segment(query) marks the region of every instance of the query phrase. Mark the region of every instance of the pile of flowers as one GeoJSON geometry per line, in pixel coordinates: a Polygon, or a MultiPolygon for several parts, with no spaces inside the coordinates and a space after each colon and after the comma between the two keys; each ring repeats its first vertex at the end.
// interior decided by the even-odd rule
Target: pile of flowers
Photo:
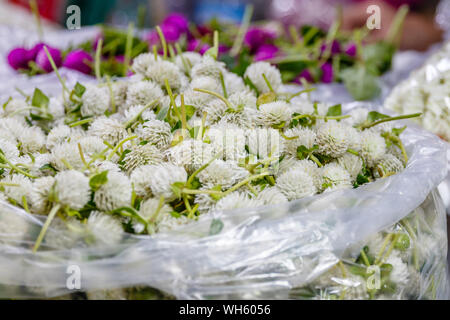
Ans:
{"type": "MultiPolygon", "coordinates": [[[[141,53],[156,51],[163,55],[162,37],[166,43],[167,49],[172,57],[183,51],[195,52],[203,55],[214,46],[214,31],[220,31],[222,36],[218,49],[220,60],[225,63],[228,69],[240,76],[244,75],[245,71],[252,62],[265,61],[278,65],[283,83],[321,83],[343,82],[353,97],[358,100],[370,100],[379,93],[378,77],[390,69],[392,57],[396,48],[393,39],[398,32],[392,32],[390,38],[373,44],[364,44],[362,32],[358,31],[350,35],[339,31],[339,22],[336,22],[327,33],[314,26],[304,26],[299,29],[292,27],[287,28],[275,22],[267,22],[250,25],[251,14],[246,14],[241,25],[220,22],[215,19],[204,25],[197,25],[188,21],[183,15],[174,13],[168,16],[156,30],[141,33],[141,38],[134,37],[132,27],[126,32],[112,28],[103,28],[102,33],[92,40],[82,44],[73,51],[69,48],[63,55],[67,55],[64,62],[58,49],[50,49],[57,66],[64,66],[88,74],[93,74],[92,58],[98,50],[103,58],[100,65],[101,73],[113,76],[130,76],[129,69],[130,62],[141,53]]],[[[40,58],[36,58],[36,48],[43,48],[41,43],[32,49],[16,48],[8,56],[9,63],[14,69],[24,71],[31,75],[53,71],[43,52],[40,58]]],[[[405,12],[400,10],[392,29],[398,30],[405,12]]]]}
{"type": "MultiPolygon", "coordinates": [[[[47,248],[70,248],[81,241],[86,245],[112,245],[120,243],[126,233],[151,234],[172,230],[218,211],[274,205],[326,192],[353,188],[401,172],[409,160],[400,137],[403,128],[394,128],[390,121],[414,117],[418,114],[394,117],[356,108],[344,116],[340,105],[331,106],[310,101],[308,97],[309,89],[293,94],[283,92],[281,75],[278,69],[266,62],[254,62],[247,67],[243,78],[227,70],[224,63],[218,60],[219,45],[217,33],[215,44],[203,56],[195,52],[186,52],[169,56],[165,42],[163,54],[145,53],[135,58],[132,65],[134,76],[114,82],[107,77],[95,85],[78,84],[68,89],[63,78],[59,77],[63,88],[61,96],[49,97],[37,88],[27,99],[8,99],[0,110],[0,200],[14,205],[33,215],[48,216],[34,246],[35,252],[43,245],[47,248]],[[46,234],[50,225],[68,230],[68,237],[63,240],[46,234]]],[[[12,220],[0,222],[0,228],[15,229],[20,235],[21,224],[15,225],[12,220]]],[[[58,72],[46,46],[47,57],[58,72]]]]}
{"type": "Polygon", "coordinates": [[[448,61],[450,54],[450,45],[448,42],[442,49],[431,57],[422,67],[411,74],[409,78],[405,80],[395,87],[385,102],[385,107],[399,113],[408,112],[422,112],[424,116],[416,120],[426,129],[438,135],[446,141],[450,141],[450,102],[449,98],[450,94],[450,69],[448,66],[448,61]]]}

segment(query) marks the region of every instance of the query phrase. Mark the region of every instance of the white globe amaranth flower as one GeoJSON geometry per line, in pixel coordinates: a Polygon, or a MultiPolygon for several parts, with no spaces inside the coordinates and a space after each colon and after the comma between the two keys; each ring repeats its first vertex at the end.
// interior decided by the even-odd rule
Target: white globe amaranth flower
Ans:
{"type": "Polygon", "coordinates": [[[201,110],[202,111],[207,113],[207,120],[212,123],[216,123],[222,119],[225,115],[228,108],[226,104],[221,100],[216,98],[217,99],[213,99],[202,105],[201,110]]]}
{"type": "Polygon", "coordinates": [[[237,163],[229,161],[226,162],[222,160],[217,159],[211,163],[203,170],[197,175],[198,178],[202,184],[212,187],[219,185],[223,188],[227,189],[231,187],[239,181],[247,177],[250,173],[245,169],[238,166],[237,163]]]}
{"type": "Polygon", "coordinates": [[[90,166],[98,173],[100,173],[104,171],[113,172],[119,172],[121,171],[119,166],[115,163],[111,161],[105,160],[104,161],[100,160],[95,160],[90,166]]]}
{"type": "Polygon", "coordinates": [[[304,128],[300,126],[295,127],[285,131],[284,134],[288,139],[285,139],[284,146],[285,144],[285,149],[286,153],[296,158],[297,154],[298,147],[303,146],[308,149],[312,149],[316,143],[316,133],[312,130],[308,128],[304,128]]]}
{"type": "Polygon", "coordinates": [[[112,145],[116,145],[120,141],[126,137],[127,133],[123,124],[116,120],[105,116],[100,116],[102,117],[97,118],[93,121],[89,127],[88,134],[98,137],[112,145]]]}
{"type": "Polygon", "coordinates": [[[333,190],[337,190],[351,188],[352,186],[350,173],[340,165],[336,163],[330,163],[325,165],[325,166],[321,168],[322,182],[322,189],[328,191],[333,190]]]}
{"type": "Polygon", "coordinates": [[[362,124],[367,120],[367,116],[369,112],[369,110],[365,108],[360,107],[352,109],[348,114],[352,117],[344,119],[341,121],[351,126],[357,126],[362,124]]]}
{"type": "MultiPolygon", "coordinates": [[[[215,78],[208,76],[202,76],[192,79],[192,80],[189,86],[189,90],[200,89],[211,91],[222,95],[223,94],[223,90],[220,82],[215,78]]],[[[208,95],[208,94],[199,92],[201,93],[199,94],[208,95]]]]}
{"type": "Polygon", "coordinates": [[[170,163],[163,163],[158,165],[147,165],[136,168],[132,173],[130,177],[137,195],[142,196],[148,196],[152,194],[156,197],[164,196],[165,200],[168,201],[174,200],[176,196],[173,192],[171,185],[176,182],[187,182],[187,173],[184,168],[170,163]]]}
{"type": "Polygon", "coordinates": [[[89,157],[90,157],[95,154],[100,154],[106,147],[101,138],[94,136],[92,136],[88,135],[81,138],[77,141],[71,142],[74,144],[80,144],[82,148],[83,153],[89,157]]]}
{"type": "MultiPolygon", "coordinates": [[[[0,136],[2,140],[7,141],[16,145],[17,141],[14,135],[10,132],[2,128],[0,128],[0,136]]],[[[1,124],[1,118],[0,120],[0,126],[1,124]]]]}
{"type": "Polygon", "coordinates": [[[171,62],[163,60],[152,64],[147,68],[145,76],[154,82],[158,85],[163,88],[165,87],[165,81],[167,80],[169,85],[172,90],[177,90],[181,88],[183,83],[182,79],[185,77],[177,66],[177,65],[171,62]]]}
{"type": "Polygon", "coordinates": [[[30,223],[27,221],[23,215],[20,215],[11,210],[3,204],[0,198],[0,235],[2,235],[0,238],[0,243],[7,243],[10,241],[15,242],[19,240],[23,240],[29,232],[30,223]]]}
{"type": "Polygon", "coordinates": [[[381,159],[386,152],[386,145],[385,140],[378,132],[368,129],[370,130],[364,130],[361,134],[361,154],[364,159],[369,167],[373,167],[377,161],[381,159]]]}
{"type": "Polygon", "coordinates": [[[21,144],[21,148],[24,153],[32,153],[37,152],[45,146],[46,142],[46,137],[44,133],[40,127],[26,127],[17,138],[21,144]]]}
{"type": "Polygon", "coordinates": [[[293,169],[296,170],[300,170],[305,172],[313,178],[314,185],[316,186],[317,190],[321,189],[322,180],[322,176],[319,168],[316,163],[312,161],[307,159],[302,159],[304,160],[298,160],[289,167],[287,167],[287,170],[293,169]]]}
{"type": "MultiPolygon", "coordinates": [[[[153,223],[156,225],[162,220],[164,216],[172,212],[172,208],[164,202],[160,208],[160,200],[155,198],[151,198],[142,202],[140,206],[139,212],[140,216],[144,218],[148,222],[153,223]]],[[[138,233],[142,233],[145,227],[142,223],[137,220],[132,220],[132,224],[134,231],[138,233]]]]}
{"type": "Polygon", "coordinates": [[[349,149],[359,152],[361,151],[361,131],[352,127],[348,126],[347,127],[348,133],[349,149]]]}
{"type": "MultiPolygon", "coordinates": [[[[184,91],[184,99],[185,105],[189,105],[193,106],[196,110],[202,110],[207,106],[209,101],[216,99],[212,95],[201,92],[195,91],[191,89],[187,89],[189,90],[184,91]]],[[[177,106],[181,106],[181,100],[180,96],[177,96],[175,100],[177,106]]]]}
{"type": "Polygon", "coordinates": [[[18,99],[12,99],[4,105],[3,110],[4,115],[8,117],[8,116],[12,116],[13,114],[17,116],[24,117],[29,116],[30,111],[29,108],[30,106],[26,101],[18,99]]]}
{"type": "Polygon", "coordinates": [[[182,53],[177,55],[175,59],[175,63],[182,72],[186,74],[190,73],[190,71],[197,63],[201,62],[202,58],[202,57],[199,53],[195,52],[184,52],[182,53]]]}
{"type": "Polygon", "coordinates": [[[127,92],[127,98],[126,103],[129,107],[137,105],[145,106],[152,102],[156,100],[159,101],[163,98],[164,94],[162,90],[158,84],[152,81],[142,81],[129,84],[127,92]]]}
{"type": "Polygon", "coordinates": [[[117,219],[107,214],[96,211],[97,212],[92,212],[87,220],[86,227],[87,225],[87,231],[91,237],[94,243],[100,245],[114,245],[119,243],[122,239],[124,233],[121,222],[117,219]]]}
{"type": "Polygon", "coordinates": [[[55,183],[55,178],[51,176],[46,176],[34,180],[32,186],[32,190],[30,195],[31,205],[31,209],[33,213],[42,214],[47,214],[50,210],[50,203],[49,198],[51,190],[55,183]]]}
{"type": "Polygon", "coordinates": [[[172,231],[183,226],[193,222],[194,220],[190,219],[183,215],[176,217],[175,218],[171,213],[163,215],[161,220],[158,224],[156,228],[156,232],[167,232],[172,231]]]}
{"type": "Polygon", "coordinates": [[[72,129],[68,126],[64,124],[61,124],[51,129],[47,136],[47,140],[46,145],[49,150],[53,149],[54,147],[67,141],[70,137],[72,133],[72,129]]]}
{"type": "Polygon", "coordinates": [[[272,205],[281,204],[287,202],[288,202],[288,200],[284,194],[276,187],[267,187],[257,195],[256,199],[261,201],[266,205],[272,205]]]}
{"type": "Polygon", "coordinates": [[[270,103],[259,105],[259,120],[262,125],[269,126],[279,126],[283,127],[288,124],[289,124],[292,116],[292,111],[290,108],[289,104],[283,101],[276,101],[270,103]]]}
{"type": "MultiPolygon", "coordinates": [[[[198,203],[198,210],[200,214],[204,214],[208,213],[211,209],[213,209],[215,205],[217,202],[217,200],[213,199],[210,195],[206,194],[196,194],[194,200],[194,202],[197,206],[198,203]]],[[[203,186],[198,190],[209,190],[209,188],[207,187],[203,187],[203,186]]]]}
{"type": "Polygon", "coordinates": [[[164,150],[168,148],[172,140],[173,136],[172,137],[171,126],[167,122],[158,120],[152,120],[144,122],[142,125],[141,123],[136,129],[135,132],[141,140],[146,141],[151,144],[162,150],[164,150]]]}
{"type": "Polygon", "coordinates": [[[232,112],[226,112],[222,119],[218,122],[223,124],[227,123],[230,124],[235,125],[241,128],[251,129],[257,127],[258,123],[258,109],[251,107],[244,107],[244,109],[240,111],[232,112]]]}
{"type": "Polygon", "coordinates": [[[401,288],[407,285],[409,280],[409,272],[408,265],[403,262],[401,258],[396,251],[393,251],[386,260],[385,262],[388,264],[392,265],[392,270],[389,276],[391,280],[392,281],[398,286],[401,288]]]}
{"type": "Polygon", "coordinates": [[[234,93],[230,95],[229,94],[228,100],[233,106],[235,110],[240,110],[245,108],[256,109],[257,107],[257,98],[252,91],[246,90],[234,93]]]}
{"type": "Polygon", "coordinates": [[[284,142],[278,130],[270,128],[256,128],[254,129],[250,129],[246,131],[247,140],[247,144],[249,153],[257,156],[261,159],[273,158],[276,162],[281,156],[284,150],[284,142]]]}
{"type": "Polygon", "coordinates": [[[112,171],[107,173],[107,182],[100,187],[94,194],[94,201],[99,209],[106,212],[112,211],[121,207],[129,206],[131,202],[131,198],[132,192],[131,183],[128,177],[124,174],[120,172],[116,172],[112,171]]]}
{"type": "Polygon", "coordinates": [[[252,208],[258,207],[263,205],[263,201],[258,200],[250,198],[247,194],[237,191],[235,191],[218,200],[213,210],[216,211],[224,211],[236,209],[249,208],[254,209],[252,208]]]}
{"type": "MultiPolygon", "coordinates": [[[[55,168],[59,170],[63,170],[68,169],[66,163],[73,168],[77,170],[81,170],[84,168],[84,164],[80,156],[79,151],[77,144],[73,143],[63,143],[58,145],[57,145],[52,149],[51,154],[51,163],[55,168]]],[[[86,161],[90,161],[87,158],[86,161]]]]}
{"type": "Polygon", "coordinates": [[[211,57],[207,55],[203,56],[201,61],[194,66],[191,71],[191,76],[193,79],[204,76],[211,77],[215,79],[219,80],[221,74],[225,74],[226,71],[225,67],[225,63],[217,61],[211,57]]]}
{"type": "Polygon", "coordinates": [[[22,175],[14,174],[15,175],[10,175],[1,180],[1,181],[12,186],[4,185],[4,194],[9,198],[15,200],[19,204],[23,204],[23,196],[29,204],[31,200],[30,195],[32,191],[32,183],[30,179],[22,175]]]}
{"type": "Polygon", "coordinates": [[[238,161],[245,158],[247,154],[245,147],[246,143],[245,132],[244,130],[236,126],[226,124],[224,125],[216,125],[211,127],[207,134],[209,139],[210,139],[213,150],[213,154],[220,155],[220,159],[227,160],[238,161]]]}
{"type": "Polygon", "coordinates": [[[1,136],[9,141],[11,136],[15,139],[17,139],[22,133],[25,129],[29,127],[26,123],[25,124],[24,118],[12,117],[14,118],[8,117],[10,118],[0,118],[0,129],[2,129],[2,133],[6,134],[1,136]]]}
{"type": "Polygon", "coordinates": [[[34,159],[34,160],[30,157],[29,156],[30,160],[27,164],[29,167],[29,173],[34,176],[36,177],[40,177],[45,175],[49,175],[52,169],[42,167],[51,163],[52,158],[51,154],[47,153],[36,153],[32,155],[34,159]]]}
{"type": "Polygon", "coordinates": [[[156,115],[153,110],[147,109],[145,109],[145,106],[141,105],[134,105],[124,110],[124,122],[127,121],[134,119],[140,115],[140,118],[145,121],[155,120],[156,119],[156,115]]]}
{"type": "Polygon", "coordinates": [[[302,198],[313,195],[317,193],[317,189],[314,183],[313,177],[310,176],[306,171],[295,169],[291,169],[284,173],[279,176],[276,181],[276,186],[286,198],[290,201],[302,198]]]}
{"type": "Polygon", "coordinates": [[[274,91],[276,92],[281,88],[282,82],[280,71],[275,67],[266,62],[256,62],[247,67],[243,78],[248,77],[253,84],[260,93],[266,93],[271,91],[267,84],[263,76],[264,75],[267,79],[271,86],[274,91]]]}
{"type": "Polygon", "coordinates": [[[126,102],[128,89],[129,82],[127,81],[117,81],[112,83],[112,89],[114,100],[114,102],[116,106],[119,111],[124,107],[126,106],[126,102]]]}
{"type": "Polygon", "coordinates": [[[2,138],[0,138],[0,149],[3,154],[7,159],[13,163],[16,163],[19,158],[20,154],[19,150],[16,145],[16,144],[10,141],[6,140],[2,138]]]}
{"type": "Polygon", "coordinates": [[[226,89],[229,96],[231,96],[235,93],[243,92],[248,90],[242,78],[236,74],[232,72],[225,72],[224,76],[224,80],[226,89]]]}
{"type": "Polygon", "coordinates": [[[404,168],[403,164],[398,158],[391,154],[386,153],[378,161],[375,166],[373,171],[376,178],[379,178],[384,176],[387,174],[391,174],[401,172],[404,168]]]}
{"type": "Polygon", "coordinates": [[[104,114],[108,109],[110,105],[110,96],[107,87],[98,87],[90,85],[86,87],[86,90],[83,95],[82,98],[81,115],[84,117],[92,116],[96,116],[104,114]]]}
{"type": "Polygon", "coordinates": [[[145,76],[148,68],[155,63],[161,61],[161,59],[158,55],[156,61],[153,53],[144,53],[134,58],[131,68],[135,73],[141,75],[141,76],[145,76]]]}
{"type": "Polygon", "coordinates": [[[318,147],[318,153],[335,158],[342,156],[346,152],[349,147],[348,127],[338,122],[334,121],[330,121],[320,125],[316,130],[316,140],[318,147]]]}
{"type": "Polygon", "coordinates": [[[124,160],[124,169],[129,173],[138,167],[145,165],[153,165],[158,164],[163,162],[164,155],[158,148],[150,144],[143,145],[136,145],[131,147],[130,152],[125,155],[124,160]]]}
{"type": "Polygon", "coordinates": [[[363,168],[363,161],[360,157],[353,154],[347,153],[341,157],[337,159],[337,163],[345,169],[350,174],[352,181],[355,181],[357,177],[361,172],[363,168]]]}
{"type": "Polygon", "coordinates": [[[190,140],[184,140],[180,143],[173,147],[167,150],[167,157],[169,161],[178,166],[183,166],[189,171],[194,171],[201,166],[207,163],[212,159],[213,155],[213,149],[211,145],[204,142],[200,140],[188,139],[190,140]]]}
{"type": "Polygon", "coordinates": [[[65,110],[63,102],[60,98],[51,97],[49,100],[48,111],[52,116],[54,120],[63,118],[65,115],[65,110]]]}
{"type": "Polygon", "coordinates": [[[78,210],[82,209],[90,199],[90,192],[89,179],[82,173],[78,171],[71,170],[59,172],[55,177],[55,191],[59,203],[64,206],[70,207],[71,209],[78,210]]]}

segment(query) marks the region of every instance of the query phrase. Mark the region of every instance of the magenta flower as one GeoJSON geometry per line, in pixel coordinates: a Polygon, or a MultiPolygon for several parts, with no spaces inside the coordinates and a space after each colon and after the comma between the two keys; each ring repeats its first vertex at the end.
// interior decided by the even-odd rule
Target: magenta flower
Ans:
{"type": "Polygon", "coordinates": [[[276,38],[276,34],[273,32],[262,28],[252,27],[247,32],[244,39],[244,43],[253,51],[255,51],[261,46],[268,43],[276,38]]]}
{"type": "Polygon", "coordinates": [[[85,74],[91,74],[92,70],[92,68],[90,64],[93,60],[93,59],[90,54],[85,51],[81,50],[76,50],[71,52],[67,55],[65,60],[63,64],[64,67],[78,71],[85,74]]]}
{"type": "Polygon", "coordinates": [[[44,43],[37,43],[33,48],[29,50],[30,58],[31,60],[35,61],[38,53],[45,45],[48,45],[44,43]]]}
{"type": "Polygon", "coordinates": [[[314,81],[313,77],[311,73],[308,69],[304,69],[297,77],[294,81],[295,83],[302,84],[301,80],[302,78],[308,82],[311,83],[315,82],[314,81]]]}
{"type": "Polygon", "coordinates": [[[348,44],[345,50],[345,52],[348,56],[353,57],[355,57],[357,53],[357,48],[355,43],[352,42],[348,44]]]}
{"type": "MultiPolygon", "coordinates": [[[[202,56],[209,48],[210,50],[211,46],[197,39],[193,39],[189,41],[187,45],[187,51],[194,51],[199,52],[202,56]]],[[[219,53],[221,49],[219,45],[219,53]]],[[[226,48],[222,47],[222,51],[223,50],[226,48]]]]}
{"type": "Polygon", "coordinates": [[[320,68],[322,72],[321,78],[321,82],[326,83],[330,83],[334,81],[334,75],[333,68],[332,64],[327,62],[328,63],[324,63],[320,68]]]}
{"type": "Polygon", "coordinates": [[[279,51],[278,47],[274,45],[268,44],[262,44],[257,50],[253,58],[254,61],[260,61],[267,60],[271,59],[275,57],[279,51]]]}
{"type": "MultiPolygon", "coordinates": [[[[35,63],[46,72],[51,72],[53,69],[45,51],[43,47],[37,54],[35,63]]],[[[55,48],[54,48],[47,46],[50,55],[54,61],[56,65],[57,69],[58,68],[62,65],[62,62],[61,51],[55,48]]]]}
{"type": "Polygon", "coordinates": [[[199,50],[199,52],[201,55],[205,54],[205,52],[211,48],[211,46],[207,44],[202,44],[199,50]]]}
{"type": "Polygon", "coordinates": [[[218,51],[219,54],[223,54],[228,52],[230,51],[230,47],[227,46],[223,44],[219,44],[218,51]]]}
{"type": "Polygon", "coordinates": [[[16,70],[23,69],[28,69],[28,63],[33,59],[30,59],[30,52],[24,48],[16,48],[12,50],[11,50],[7,57],[8,64],[14,69],[16,70]]]}
{"type": "Polygon", "coordinates": [[[164,25],[171,25],[176,27],[180,33],[187,33],[189,29],[189,22],[185,16],[181,14],[177,13],[172,13],[164,19],[163,24],[164,25]]]}
{"type": "MultiPolygon", "coordinates": [[[[331,43],[331,52],[330,50],[331,55],[333,55],[341,53],[341,47],[339,42],[335,40],[331,43]]],[[[324,42],[321,46],[320,51],[321,49],[321,55],[325,52],[327,48],[327,44],[325,43],[324,42]]]]}

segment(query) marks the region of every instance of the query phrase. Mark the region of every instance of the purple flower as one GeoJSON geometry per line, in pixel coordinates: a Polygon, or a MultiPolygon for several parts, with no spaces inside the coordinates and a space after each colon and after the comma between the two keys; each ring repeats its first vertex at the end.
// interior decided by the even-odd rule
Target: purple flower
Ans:
{"type": "Polygon", "coordinates": [[[274,45],[268,44],[262,44],[258,49],[253,57],[254,61],[260,61],[267,60],[271,59],[275,57],[279,51],[278,47],[274,45]]]}
{"type": "Polygon", "coordinates": [[[30,59],[30,52],[24,48],[16,48],[12,50],[11,50],[7,57],[8,64],[14,69],[16,70],[23,69],[28,69],[28,63],[33,59],[30,59]]]}
{"type": "Polygon", "coordinates": [[[211,48],[211,46],[207,44],[202,44],[200,48],[199,52],[201,55],[205,54],[205,52],[211,48]]]}
{"type": "Polygon", "coordinates": [[[353,57],[355,57],[357,53],[357,48],[355,43],[352,42],[348,44],[345,50],[345,52],[348,56],[353,57]]]}
{"type": "Polygon", "coordinates": [[[63,64],[64,67],[78,71],[85,74],[90,74],[92,70],[92,66],[88,63],[93,61],[93,59],[90,54],[85,51],[81,50],[76,50],[71,52],[67,55],[65,60],[63,64]]]}
{"type": "Polygon", "coordinates": [[[307,82],[311,83],[315,82],[314,81],[313,77],[311,73],[308,69],[304,69],[297,77],[294,81],[295,83],[302,84],[301,80],[302,78],[306,80],[307,82]]]}
{"type": "MultiPolygon", "coordinates": [[[[43,47],[37,54],[35,63],[46,72],[51,72],[53,69],[45,51],[43,47]]],[[[50,55],[54,61],[55,63],[57,68],[59,68],[62,64],[61,51],[57,49],[47,46],[50,55]]]]}
{"type": "Polygon", "coordinates": [[[327,62],[328,63],[324,63],[320,68],[322,72],[321,78],[321,82],[326,83],[330,83],[334,81],[334,75],[333,68],[332,64],[327,62]]]}
{"type": "Polygon", "coordinates": [[[35,61],[38,53],[42,48],[48,44],[42,43],[37,43],[33,48],[29,50],[30,58],[31,60],[35,61]]]}
{"type": "MultiPolygon", "coordinates": [[[[331,44],[331,52],[330,50],[331,55],[339,54],[341,51],[341,47],[339,42],[335,40],[333,40],[333,42],[331,44]]],[[[327,48],[327,44],[325,43],[324,42],[321,46],[320,51],[321,49],[321,55],[325,52],[327,48]]]]}
{"type": "Polygon", "coordinates": [[[219,54],[223,54],[229,52],[230,49],[231,48],[223,44],[219,44],[218,51],[219,54]]]}
{"type": "Polygon", "coordinates": [[[189,29],[189,22],[185,16],[181,14],[177,13],[172,13],[164,19],[163,24],[164,25],[171,25],[176,27],[180,33],[187,33],[189,29]]]}
{"type": "Polygon", "coordinates": [[[244,39],[244,43],[253,51],[257,50],[260,46],[269,42],[275,39],[277,35],[273,32],[262,28],[252,27],[247,32],[244,39]]]}
{"type": "Polygon", "coordinates": [[[187,44],[187,46],[186,50],[189,51],[196,51],[197,49],[200,45],[200,40],[196,39],[194,39],[190,40],[187,44]]]}

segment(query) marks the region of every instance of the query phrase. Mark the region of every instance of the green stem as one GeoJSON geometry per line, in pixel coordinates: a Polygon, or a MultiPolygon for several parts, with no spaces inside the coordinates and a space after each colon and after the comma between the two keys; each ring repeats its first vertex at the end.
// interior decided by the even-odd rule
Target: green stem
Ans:
{"type": "Polygon", "coordinates": [[[133,37],[134,25],[131,21],[128,26],[128,29],[126,41],[126,47],[125,51],[124,66],[123,74],[124,78],[126,76],[130,66],[131,56],[132,47],[133,41],[133,37]]]}
{"type": "MultiPolygon", "coordinates": [[[[44,46],[44,50],[50,63],[62,86],[63,90],[63,91],[68,92],[70,92],[69,91],[66,86],[65,82],[62,78],[54,61],[48,50],[47,46],[44,46]]],[[[65,96],[63,92],[63,97],[65,100],[65,96]]]]}
{"type": "Polygon", "coordinates": [[[136,135],[132,136],[131,136],[124,139],[119,142],[108,156],[107,159],[108,160],[110,161],[114,155],[119,149],[120,147],[128,141],[138,138],[138,136],[136,135]]]}
{"type": "Polygon", "coordinates": [[[100,38],[97,45],[95,57],[95,72],[98,83],[99,82],[101,81],[101,71],[100,69],[101,55],[103,43],[103,39],[101,38],[100,38]]]}
{"type": "Polygon", "coordinates": [[[13,164],[0,152],[0,160],[1,160],[9,165],[11,169],[12,169],[18,172],[19,173],[24,175],[30,178],[31,179],[35,179],[37,178],[28,173],[24,171],[15,165],[13,164]]]}
{"type": "Polygon", "coordinates": [[[36,0],[30,0],[29,3],[30,8],[33,14],[37,27],[39,38],[42,42],[43,40],[43,35],[44,37],[43,30],[40,15],[38,7],[36,0]]]}
{"type": "Polygon", "coordinates": [[[72,128],[78,126],[88,123],[92,122],[95,119],[93,118],[88,118],[74,122],[68,124],[68,126],[72,128]]]}
{"type": "Polygon", "coordinates": [[[370,128],[375,126],[379,124],[391,121],[407,119],[412,118],[420,117],[423,114],[421,113],[413,113],[415,114],[410,114],[392,117],[387,118],[379,120],[369,124],[363,124],[358,127],[362,130],[370,128]]]}
{"type": "Polygon", "coordinates": [[[308,157],[318,165],[318,167],[322,167],[323,166],[322,164],[317,157],[316,158],[313,154],[309,154],[308,157]]]}
{"type": "Polygon", "coordinates": [[[224,79],[222,72],[220,72],[220,80],[223,92],[225,98],[228,98],[228,95],[224,79]]]}
{"type": "Polygon", "coordinates": [[[209,194],[214,195],[223,194],[223,192],[222,191],[210,190],[197,190],[185,188],[183,188],[181,193],[194,195],[201,194],[209,194]]]}
{"type": "Polygon", "coordinates": [[[288,102],[289,102],[294,98],[304,93],[308,93],[312,92],[316,90],[316,88],[309,88],[302,90],[296,93],[291,95],[288,99],[285,100],[288,102]]]}
{"type": "Polygon", "coordinates": [[[238,183],[223,193],[223,197],[224,197],[229,194],[241,187],[254,180],[270,175],[268,172],[263,173],[259,174],[258,174],[247,178],[238,183]]]}
{"type": "Polygon", "coordinates": [[[218,159],[219,155],[214,156],[209,162],[203,165],[192,174],[187,181],[186,186],[189,188],[191,185],[195,177],[202,171],[208,167],[211,163],[217,159],[218,159]]]}
{"type": "Polygon", "coordinates": [[[48,228],[50,225],[55,216],[59,210],[60,209],[60,205],[58,204],[56,204],[52,209],[49,214],[43,227],[41,230],[39,235],[36,241],[33,249],[33,253],[36,253],[39,248],[41,243],[44,238],[48,228]]]}
{"type": "Polygon", "coordinates": [[[111,111],[113,114],[116,113],[116,105],[114,93],[112,86],[111,79],[112,78],[108,75],[106,75],[107,83],[110,95],[111,111]]]}
{"type": "Polygon", "coordinates": [[[253,13],[254,8],[253,5],[247,5],[245,9],[244,15],[239,29],[231,50],[229,54],[233,57],[237,56],[240,53],[244,38],[250,25],[251,20],[253,13]]]}
{"type": "Polygon", "coordinates": [[[299,115],[295,117],[292,118],[292,120],[298,120],[304,118],[319,119],[328,121],[329,120],[338,120],[345,119],[351,117],[350,115],[336,116],[321,116],[317,115],[303,114],[304,115],[299,115]]]}
{"type": "Polygon", "coordinates": [[[360,251],[360,253],[364,263],[366,266],[370,266],[370,263],[366,254],[362,248],[360,251]]]}
{"type": "Polygon", "coordinates": [[[264,73],[263,72],[262,77],[263,77],[266,84],[270,91],[271,92],[275,93],[275,92],[271,84],[264,73]]]}
{"type": "Polygon", "coordinates": [[[401,33],[401,29],[403,28],[404,21],[409,11],[409,6],[407,5],[402,5],[398,10],[394,18],[390,28],[386,37],[386,40],[388,43],[395,44],[400,33],[401,33]]]}
{"type": "Polygon", "coordinates": [[[160,27],[158,26],[156,26],[156,30],[159,36],[160,40],[162,44],[163,50],[163,56],[165,60],[167,57],[167,45],[165,37],[160,27]]]}
{"type": "MultiPolygon", "coordinates": [[[[181,116],[176,105],[172,90],[168,81],[168,79],[164,79],[166,90],[170,98],[171,105],[175,113],[179,120],[180,118],[181,120],[181,116]]],[[[168,115],[170,115],[170,110],[169,108],[168,115]]]]}
{"type": "Polygon", "coordinates": [[[229,109],[234,110],[235,110],[231,104],[226,98],[219,94],[215,92],[203,89],[198,88],[194,88],[194,91],[200,92],[212,95],[223,101],[229,109]]]}
{"type": "Polygon", "coordinates": [[[133,125],[141,116],[144,111],[154,106],[158,101],[159,100],[155,100],[151,102],[144,107],[142,108],[144,109],[140,110],[138,114],[137,114],[131,119],[124,124],[124,127],[127,129],[133,125]]]}

